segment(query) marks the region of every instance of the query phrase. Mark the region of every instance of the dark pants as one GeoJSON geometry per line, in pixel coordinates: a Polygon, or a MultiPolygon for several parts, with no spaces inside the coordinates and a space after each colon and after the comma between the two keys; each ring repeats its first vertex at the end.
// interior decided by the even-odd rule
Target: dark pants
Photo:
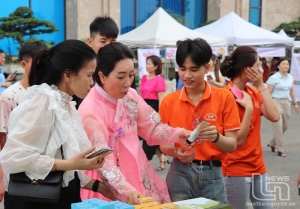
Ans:
{"type": "Polygon", "coordinates": [[[69,186],[67,187],[63,187],[61,191],[61,195],[58,203],[54,204],[45,203],[41,203],[27,202],[19,199],[15,197],[11,196],[6,192],[5,191],[4,202],[4,208],[7,209],[71,209],[71,205],[72,203],[81,202],[80,195],[80,181],[76,172],[75,178],[71,181],[69,182],[69,186]]]}
{"type": "MultiPolygon", "coordinates": [[[[150,146],[147,144],[146,140],[143,139],[143,144],[142,146],[145,153],[147,157],[147,158],[149,161],[152,160],[152,159],[155,154],[156,150],[159,146],[158,145],[150,146]]],[[[159,101],[157,100],[152,100],[144,99],[146,103],[150,106],[157,112],[158,112],[159,106],[159,101]]]]}

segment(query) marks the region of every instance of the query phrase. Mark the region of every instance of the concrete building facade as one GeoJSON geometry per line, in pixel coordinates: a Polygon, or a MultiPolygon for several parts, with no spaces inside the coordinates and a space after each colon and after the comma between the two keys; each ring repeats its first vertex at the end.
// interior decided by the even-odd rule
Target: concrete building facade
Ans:
{"type": "MultiPolygon", "coordinates": [[[[280,0],[261,0],[261,27],[268,30],[273,30],[282,23],[287,23],[297,19],[300,15],[300,0],[288,0],[284,1],[280,0]]],[[[221,18],[230,12],[233,11],[244,19],[249,21],[250,0],[208,0],[207,9],[207,20],[213,20],[221,18]]]]}
{"type": "Polygon", "coordinates": [[[113,18],[120,28],[120,0],[66,0],[66,39],[85,39],[90,36],[89,31],[89,26],[92,21],[98,16],[103,16],[107,15],[113,18]]]}
{"type": "MultiPolygon", "coordinates": [[[[97,16],[108,15],[114,19],[121,29],[121,1],[127,1],[125,0],[66,0],[66,38],[68,39],[72,38],[83,39],[89,37],[89,29],[88,27],[91,21],[97,16]]],[[[261,3],[260,26],[265,29],[272,30],[281,24],[281,23],[288,22],[295,20],[300,16],[300,0],[288,0],[283,2],[282,0],[260,0],[261,3]]],[[[252,0],[207,0],[207,21],[218,19],[233,11],[244,19],[249,21],[250,1],[252,0]]]]}

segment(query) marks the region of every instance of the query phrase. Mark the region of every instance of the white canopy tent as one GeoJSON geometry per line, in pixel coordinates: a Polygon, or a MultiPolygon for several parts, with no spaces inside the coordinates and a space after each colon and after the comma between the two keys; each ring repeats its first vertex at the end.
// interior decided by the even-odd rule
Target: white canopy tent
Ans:
{"type": "Polygon", "coordinates": [[[283,29],[282,29],[277,33],[280,35],[284,37],[289,37],[287,35],[283,29]]]}
{"type": "Polygon", "coordinates": [[[131,47],[149,47],[153,48],[162,47],[175,47],[178,40],[183,40],[187,38],[193,39],[197,38],[201,38],[206,40],[211,46],[227,46],[227,41],[225,38],[221,38],[202,34],[194,31],[184,26],[179,23],[160,7],[156,12],[141,25],[137,28],[129,32],[118,37],[117,41],[122,43],[131,47]]]}
{"type": "Polygon", "coordinates": [[[195,31],[208,35],[214,36],[218,35],[220,37],[226,38],[228,42],[228,45],[234,45],[239,46],[244,45],[262,47],[275,47],[279,46],[292,47],[294,43],[294,38],[285,37],[270,31],[254,25],[246,21],[233,12],[231,12],[219,20],[206,26],[195,29],[195,31]]]}

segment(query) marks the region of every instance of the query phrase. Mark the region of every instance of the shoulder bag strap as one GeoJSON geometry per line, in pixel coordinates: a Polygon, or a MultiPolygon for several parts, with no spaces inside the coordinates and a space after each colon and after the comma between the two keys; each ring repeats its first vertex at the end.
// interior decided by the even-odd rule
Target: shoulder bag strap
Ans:
{"type": "Polygon", "coordinates": [[[62,158],[64,161],[64,155],[62,146],[62,144],[60,148],[62,158]]]}

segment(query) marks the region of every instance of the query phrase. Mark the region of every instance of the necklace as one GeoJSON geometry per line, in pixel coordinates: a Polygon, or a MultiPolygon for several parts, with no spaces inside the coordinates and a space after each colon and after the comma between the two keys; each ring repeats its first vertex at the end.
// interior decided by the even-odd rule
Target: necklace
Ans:
{"type": "Polygon", "coordinates": [[[206,102],[206,100],[205,100],[202,105],[201,110],[198,118],[195,113],[195,112],[189,103],[188,104],[192,112],[195,117],[195,120],[196,121],[192,122],[192,128],[195,129],[200,123],[200,117],[201,119],[203,109],[206,102]]]}

